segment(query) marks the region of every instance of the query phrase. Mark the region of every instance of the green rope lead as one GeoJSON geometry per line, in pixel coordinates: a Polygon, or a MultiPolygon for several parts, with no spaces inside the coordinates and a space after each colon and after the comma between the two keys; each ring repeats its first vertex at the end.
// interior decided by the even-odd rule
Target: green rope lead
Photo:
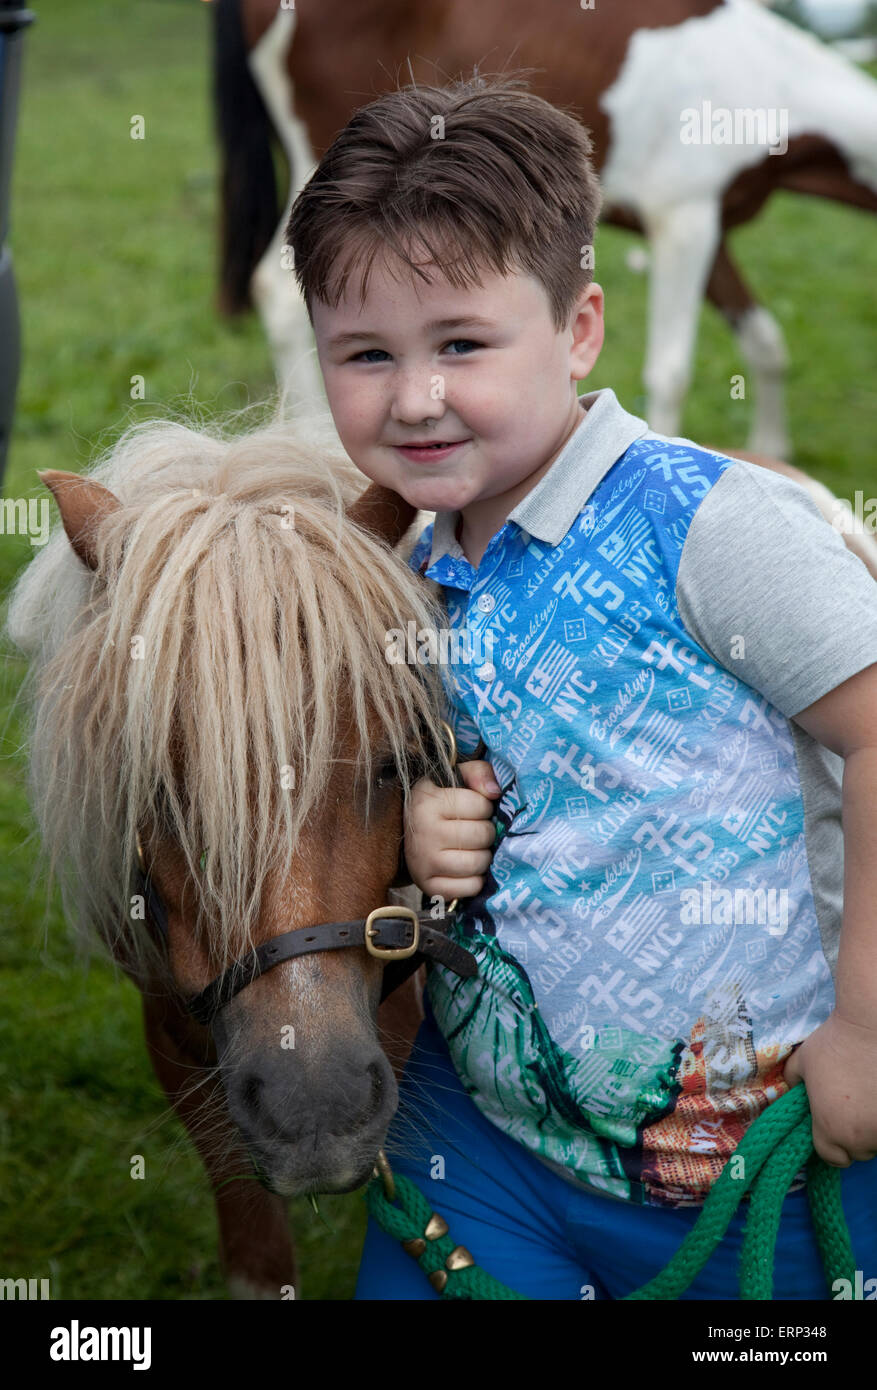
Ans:
{"type": "Polygon", "coordinates": [[[814,1150],[808,1162],[808,1196],[810,1208],[828,1286],[831,1291],[836,1280],[843,1279],[855,1284],[856,1261],[842,1204],[841,1187],[842,1170],[826,1163],[814,1150]]]}
{"type": "MultiPolygon", "coordinates": [[[[837,1278],[855,1280],[855,1262],[841,1200],[840,1170],[825,1163],[813,1150],[811,1119],[805,1085],[799,1084],[770,1105],[748,1129],[732,1157],[712,1187],[696,1223],[666,1267],[641,1288],[626,1296],[626,1300],[675,1300],[691,1285],[723,1238],[746,1192],[752,1190],[740,1261],[740,1298],[747,1301],[772,1298],[775,1248],[784,1198],[796,1173],[807,1162],[809,1205],[829,1289],[837,1278]]],[[[443,1221],[434,1217],[425,1198],[410,1180],[395,1175],[396,1202],[390,1202],[379,1179],[372,1181],[365,1192],[370,1212],[384,1231],[403,1242],[445,1299],[523,1299],[474,1264],[466,1251],[454,1244],[443,1221]],[[436,1220],[441,1234],[432,1234],[436,1220]]]]}
{"type": "Polygon", "coordinates": [[[812,1152],[812,1129],[809,1117],[804,1117],[787,1135],[784,1142],[773,1150],[765,1161],[752,1190],[749,1212],[746,1221],[740,1259],[740,1300],[771,1300],[773,1291],[773,1266],[782,1206],[789,1186],[812,1152]]]}
{"type": "MultiPolygon", "coordinates": [[[[797,1125],[808,1117],[809,1109],[804,1086],[791,1089],[778,1101],[769,1106],[749,1128],[735,1150],[736,1163],[728,1161],[709,1193],[698,1219],[667,1266],[642,1288],[629,1294],[627,1299],[678,1299],[700,1272],[724,1236],[744,1196],[754,1185],[771,1153],[782,1148],[797,1125]]],[[[773,1244],[766,1252],[766,1258],[773,1263],[773,1244]]],[[[747,1252],[751,1259],[752,1246],[747,1252]]]]}
{"type": "Polygon", "coordinates": [[[366,1198],[370,1213],[386,1233],[402,1242],[415,1242],[424,1248],[417,1261],[428,1277],[439,1279],[446,1277],[441,1296],[450,1299],[489,1300],[516,1300],[527,1298],[513,1291],[474,1264],[455,1270],[447,1268],[447,1260],[458,1247],[447,1233],[426,1239],[425,1234],[433,1217],[428,1203],[415,1185],[402,1175],[395,1174],[393,1178],[398,1206],[388,1201],[380,1179],[372,1181],[366,1189],[366,1198]]]}

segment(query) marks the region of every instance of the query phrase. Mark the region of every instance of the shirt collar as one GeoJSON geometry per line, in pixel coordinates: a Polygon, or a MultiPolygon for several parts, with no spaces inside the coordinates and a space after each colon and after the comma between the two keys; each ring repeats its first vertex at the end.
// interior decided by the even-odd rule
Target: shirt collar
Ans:
{"type": "MultiPolygon", "coordinates": [[[[587,411],[548,471],[510,513],[507,520],[515,522],[524,531],[553,547],[559,544],[605,474],[636,440],[650,432],[647,422],[623,409],[611,387],[580,395],[579,405],[587,411]]],[[[466,558],[454,534],[460,518],[460,511],[437,511],[434,521],[429,569],[444,555],[466,558]]]]}

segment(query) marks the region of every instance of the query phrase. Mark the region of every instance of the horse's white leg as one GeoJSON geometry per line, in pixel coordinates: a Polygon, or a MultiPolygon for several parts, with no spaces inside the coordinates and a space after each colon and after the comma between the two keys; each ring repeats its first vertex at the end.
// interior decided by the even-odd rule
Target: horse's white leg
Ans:
{"type": "Polygon", "coordinates": [[[701,303],[720,237],[719,206],[714,200],[685,203],[642,214],[653,252],[650,285],[648,339],[644,378],[648,398],[647,417],[651,428],[662,435],[677,435],[683,403],[689,383],[701,303]]]}
{"type": "Polygon", "coordinates": [[[287,67],[287,58],[294,35],[296,20],[295,10],[279,9],[276,18],[249,55],[250,68],[289,160],[292,175],[286,207],[273,238],[253,274],[251,290],[269,341],[280,390],[288,389],[292,403],[325,402],[323,384],[306,310],[291,267],[283,262],[284,236],[293,201],[315,168],[316,163],[304,124],[293,114],[293,86],[287,67]]]}
{"type": "Polygon", "coordinates": [[[754,305],[741,315],[734,328],[740,349],[754,376],[754,402],[747,447],[754,452],[784,458],[790,457],[790,445],[786,425],[784,389],[788,359],[783,333],[775,317],[764,306],[754,305]]]}

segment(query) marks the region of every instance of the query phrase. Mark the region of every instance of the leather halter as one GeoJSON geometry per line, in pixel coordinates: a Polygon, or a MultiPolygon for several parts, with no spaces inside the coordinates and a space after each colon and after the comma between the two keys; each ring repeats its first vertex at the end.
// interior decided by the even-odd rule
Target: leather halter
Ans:
{"type": "MultiPolygon", "coordinates": [[[[365,918],[300,927],[269,940],[232,964],[199,993],[183,1001],[188,1012],[203,1026],[210,1027],[220,1010],[258,977],[287,960],[318,952],[364,946],[368,953],[385,963],[381,1002],[426,960],[437,962],[466,979],[478,975],[475,957],[448,937],[442,926],[452,918],[458,899],[454,899],[443,917],[435,919],[430,912],[419,912],[404,906],[385,906],[374,910],[365,918]]],[[[138,839],[138,862],[133,875],[138,892],[144,897],[149,918],[167,943],[168,932],[167,909],[151,880],[138,839]]],[[[457,747],[452,728],[442,720],[442,726],[449,740],[457,785],[463,785],[457,765],[457,747]]],[[[482,739],[471,758],[482,758],[486,749],[482,739]]]]}

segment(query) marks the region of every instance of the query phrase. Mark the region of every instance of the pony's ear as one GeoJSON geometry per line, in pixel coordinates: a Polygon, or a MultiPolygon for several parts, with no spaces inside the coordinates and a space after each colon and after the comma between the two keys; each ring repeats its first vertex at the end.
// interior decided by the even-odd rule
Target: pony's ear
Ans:
{"type": "Polygon", "coordinates": [[[386,541],[391,547],[395,547],[413,522],[418,510],[395,492],[376,483],[372,483],[353,505],[348,510],[348,519],[362,526],[386,541]]]}
{"type": "Polygon", "coordinates": [[[65,531],[75,552],[87,567],[93,570],[97,569],[97,554],[95,544],[95,534],[102,520],[122,505],[118,498],[109,490],[96,481],[71,472],[50,469],[38,471],[39,480],[51,490],[58,505],[65,531]]]}

